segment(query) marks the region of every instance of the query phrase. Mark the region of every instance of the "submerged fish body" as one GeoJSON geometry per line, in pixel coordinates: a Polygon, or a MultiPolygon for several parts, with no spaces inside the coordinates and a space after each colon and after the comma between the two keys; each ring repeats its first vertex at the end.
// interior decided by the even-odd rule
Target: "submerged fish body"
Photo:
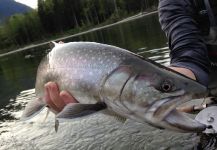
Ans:
{"type": "Polygon", "coordinates": [[[36,83],[36,95],[38,99],[33,101],[28,104],[23,114],[24,119],[30,117],[38,112],[46,105],[44,101],[45,93],[44,86],[48,81],[56,82],[59,86],[60,90],[66,90],[73,94],[76,100],[79,101],[79,104],[70,104],[63,109],[57,116],[57,118],[72,118],[80,114],[73,114],[75,111],[84,114],[100,110],[105,106],[109,109],[122,116],[133,119],[139,122],[147,123],[160,128],[165,128],[178,131],[187,132],[195,132],[204,130],[206,126],[196,121],[191,119],[176,111],[177,106],[192,99],[202,97],[206,94],[206,88],[194,81],[180,74],[158,64],[154,63],[126,50],[116,47],[108,45],[91,42],[70,42],[72,43],[56,44],[52,50],[42,61],[38,69],[36,83]]]}

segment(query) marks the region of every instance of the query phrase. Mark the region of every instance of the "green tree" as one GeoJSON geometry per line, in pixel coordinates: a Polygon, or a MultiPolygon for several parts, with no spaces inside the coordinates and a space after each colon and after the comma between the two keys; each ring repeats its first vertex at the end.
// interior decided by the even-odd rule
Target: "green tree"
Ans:
{"type": "Polygon", "coordinates": [[[10,47],[17,46],[21,46],[47,37],[52,34],[56,34],[67,30],[77,28],[75,27],[87,26],[99,24],[107,20],[115,21],[130,14],[134,14],[148,9],[154,7],[156,8],[158,4],[158,0],[38,0],[38,10],[33,11],[29,13],[23,14],[14,15],[8,19],[4,26],[0,26],[0,41],[1,51],[10,47]]]}

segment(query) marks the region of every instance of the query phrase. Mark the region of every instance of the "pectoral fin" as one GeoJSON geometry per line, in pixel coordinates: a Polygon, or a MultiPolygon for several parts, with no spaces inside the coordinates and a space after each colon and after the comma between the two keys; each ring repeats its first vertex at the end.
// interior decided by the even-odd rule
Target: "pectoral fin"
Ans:
{"type": "Polygon", "coordinates": [[[39,113],[43,108],[45,108],[46,105],[41,98],[37,98],[37,99],[30,101],[27,105],[21,117],[21,120],[27,120],[33,117],[39,113]]]}
{"type": "Polygon", "coordinates": [[[58,114],[57,114],[56,118],[59,119],[71,119],[84,116],[94,113],[101,110],[105,109],[106,107],[105,103],[101,102],[99,103],[93,104],[89,104],[71,103],[65,106],[63,110],[58,114]]]}

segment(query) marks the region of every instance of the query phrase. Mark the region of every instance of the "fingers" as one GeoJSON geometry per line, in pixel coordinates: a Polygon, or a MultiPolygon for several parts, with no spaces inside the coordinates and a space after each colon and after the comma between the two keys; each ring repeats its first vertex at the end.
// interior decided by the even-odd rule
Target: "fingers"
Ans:
{"type": "Polygon", "coordinates": [[[54,113],[57,113],[61,111],[65,106],[66,105],[70,103],[78,103],[78,102],[70,93],[66,91],[61,91],[60,93],[58,86],[55,82],[47,82],[49,83],[45,84],[45,100],[48,105],[50,109],[54,111],[54,113]]]}
{"type": "Polygon", "coordinates": [[[50,98],[56,107],[61,110],[63,109],[65,105],[64,101],[62,101],[61,97],[59,95],[60,92],[58,87],[56,83],[52,82],[47,83],[45,86],[47,86],[49,90],[50,96],[50,98]]]}
{"type": "Polygon", "coordinates": [[[78,103],[78,102],[69,92],[65,91],[61,91],[60,94],[61,99],[63,100],[65,104],[74,103],[78,103]]]}
{"type": "Polygon", "coordinates": [[[61,110],[60,109],[56,107],[56,106],[53,102],[50,95],[49,84],[46,84],[45,87],[45,100],[50,109],[55,113],[57,113],[61,110]]]}

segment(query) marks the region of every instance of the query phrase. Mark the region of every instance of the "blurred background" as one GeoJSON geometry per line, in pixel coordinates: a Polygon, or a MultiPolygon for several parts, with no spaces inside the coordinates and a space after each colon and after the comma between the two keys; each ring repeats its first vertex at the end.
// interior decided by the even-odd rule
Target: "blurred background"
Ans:
{"type": "Polygon", "coordinates": [[[91,28],[96,26],[100,26],[118,21],[119,20],[126,17],[131,16],[140,12],[156,10],[158,2],[158,0],[15,0],[0,0],[0,45],[1,49],[0,54],[29,44],[42,42],[48,39],[52,39],[60,36],[69,35],[83,31],[91,28]]]}

